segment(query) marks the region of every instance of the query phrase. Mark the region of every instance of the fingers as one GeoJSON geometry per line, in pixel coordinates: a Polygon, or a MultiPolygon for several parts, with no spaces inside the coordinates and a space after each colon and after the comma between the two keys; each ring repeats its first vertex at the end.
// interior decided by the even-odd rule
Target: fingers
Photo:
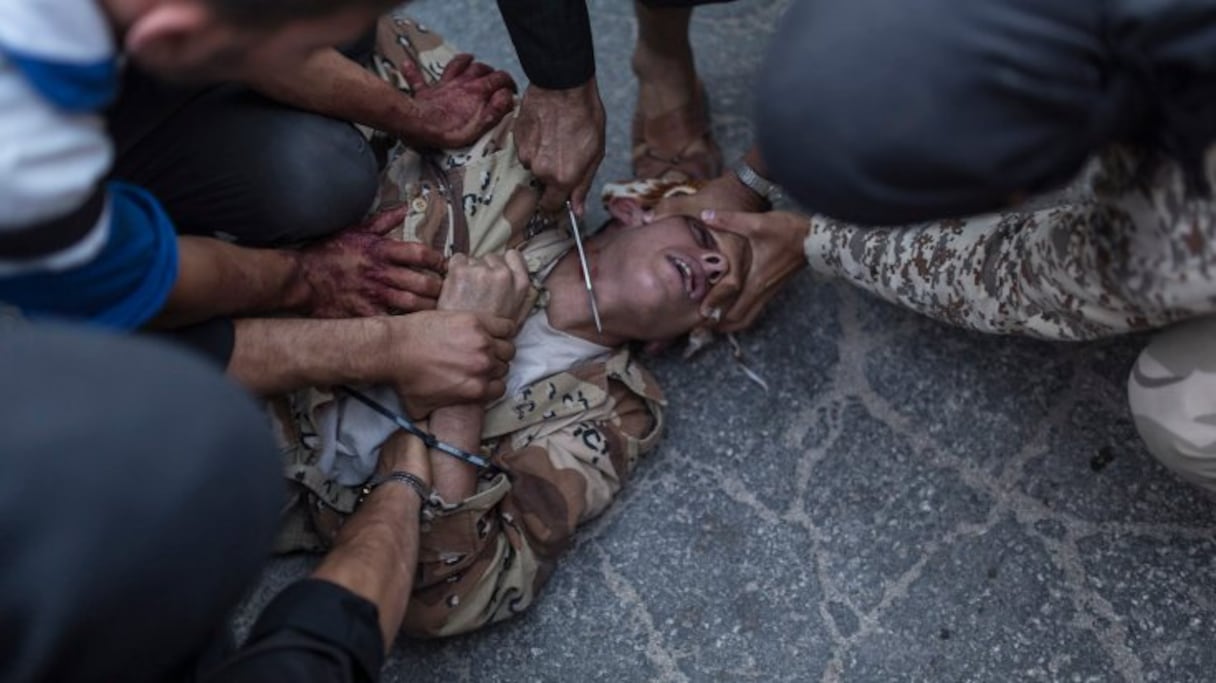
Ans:
{"type": "MultiPolygon", "coordinates": [[[[507,340],[514,335],[515,322],[511,319],[499,316],[486,314],[478,314],[478,317],[481,322],[483,329],[492,337],[499,341],[507,340]]],[[[508,340],[506,343],[510,346],[509,353],[503,360],[509,360],[514,357],[514,347],[508,340]]],[[[496,347],[496,355],[503,349],[496,347]]]]}
{"type": "Polygon", "coordinates": [[[462,76],[464,73],[474,61],[473,55],[468,53],[462,53],[453,57],[445,68],[439,80],[440,83],[448,83],[453,81],[462,76]]]}
{"type": "Polygon", "coordinates": [[[515,283],[517,287],[521,285],[528,284],[530,281],[527,264],[520,251],[516,249],[511,249],[503,254],[504,265],[510,269],[515,283]]]}
{"type": "Polygon", "coordinates": [[[515,88],[515,83],[512,77],[507,72],[501,71],[492,71],[480,78],[476,83],[474,89],[477,93],[488,94],[501,90],[509,92],[513,92],[515,88]]]}
{"type": "Polygon", "coordinates": [[[700,217],[703,223],[710,227],[740,234],[745,236],[749,233],[754,232],[756,228],[763,220],[764,214],[706,209],[701,212],[700,217]]]}
{"type": "Polygon", "coordinates": [[[570,197],[573,210],[577,216],[582,217],[585,215],[585,209],[586,199],[594,180],[595,175],[603,158],[601,153],[587,170],[583,178],[574,188],[570,197]]]}
{"type": "Polygon", "coordinates": [[[500,376],[505,376],[507,365],[514,358],[516,351],[514,344],[512,342],[500,339],[495,339],[492,344],[494,358],[503,363],[504,370],[500,376]]]}
{"type": "Polygon", "coordinates": [[[472,62],[461,76],[467,79],[477,79],[495,71],[496,70],[484,63],[480,62],[472,62]]]}
{"type": "Polygon", "coordinates": [[[505,393],[506,387],[505,381],[500,379],[488,383],[486,389],[485,393],[481,399],[485,401],[494,400],[499,398],[505,393]]]}
{"type": "Polygon", "coordinates": [[[405,79],[411,91],[416,93],[421,90],[428,88],[429,85],[418,66],[411,60],[405,60],[400,66],[400,72],[405,79]]]}
{"type": "Polygon", "coordinates": [[[396,227],[402,225],[410,210],[409,204],[402,205],[376,213],[363,224],[362,229],[368,232],[383,236],[396,227]]]}
{"type": "Polygon", "coordinates": [[[400,267],[396,268],[388,268],[377,271],[371,277],[375,280],[399,292],[409,292],[421,297],[432,299],[438,297],[442,288],[443,280],[437,275],[431,272],[414,270],[409,268],[400,267]]]}
{"type": "Polygon", "coordinates": [[[539,201],[540,209],[546,213],[551,214],[556,214],[564,208],[564,203],[568,196],[568,192],[563,188],[551,182],[545,182],[544,191],[539,201]]]}
{"type": "Polygon", "coordinates": [[[485,112],[483,115],[486,125],[492,125],[496,123],[514,108],[515,100],[514,94],[509,90],[500,90],[492,95],[485,112]]]}
{"type": "Polygon", "coordinates": [[[429,270],[437,273],[443,271],[445,260],[441,253],[422,243],[411,242],[386,241],[378,246],[378,256],[389,263],[416,269],[429,270]]]}

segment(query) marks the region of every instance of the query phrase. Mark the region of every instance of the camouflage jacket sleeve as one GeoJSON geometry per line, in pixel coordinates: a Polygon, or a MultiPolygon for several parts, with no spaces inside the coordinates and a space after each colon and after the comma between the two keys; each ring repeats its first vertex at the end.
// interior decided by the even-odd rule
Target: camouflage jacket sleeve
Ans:
{"type": "Polygon", "coordinates": [[[899,228],[866,228],[813,217],[805,249],[812,271],[843,279],[889,301],[949,323],[982,332],[1026,335],[1055,340],[1080,340],[1160,327],[1177,320],[1216,311],[1216,254],[1212,202],[1187,196],[1183,174],[1175,163],[1150,163],[1125,149],[1114,148],[1092,161],[1081,183],[1089,191],[1085,200],[1036,211],[999,214],[899,228]]]}
{"type": "Polygon", "coordinates": [[[629,366],[628,354],[623,352],[606,363],[591,364],[536,383],[513,401],[497,404],[487,415],[486,430],[514,430],[494,440],[493,460],[508,473],[482,484],[474,496],[441,510],[423,529],[418,573],[403,630],[414,636],[445,636],[469,631],[521,612],[532,603],[579,526],[601,514],[618,494],[640,457],[654,447],[662,427],[661,396],[652,378],[637,366],[629,366]]]}

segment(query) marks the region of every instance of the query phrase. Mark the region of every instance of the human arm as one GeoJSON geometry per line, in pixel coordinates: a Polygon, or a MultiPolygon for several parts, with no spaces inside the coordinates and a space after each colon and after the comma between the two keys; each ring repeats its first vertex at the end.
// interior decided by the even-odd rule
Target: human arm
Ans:
{"type": "Polygon", "coordinates": [[[607,400],[554,429],[542,424],[506,438],[493,459],[511,474],[497,478],[450,510],[438,512],[422,541],[419,577],[403,629],[408,635],[443,636],[470,631],[513,616],[530,606],[572,541],[576,528],[602,513],[613,501],[641,456],[654,447],[661,423],[658,405],[635,394],[618,382],[609,382],[607,400]]]}
{"type": "MultiPolygon", "coordinates": [[[[377,681],[385,652],[396,637],[409,600],[418,553],[420,511],[423,501],[412,487],[394,480],[376,486],[340,529],[333,547],[310,577],[286,589],[261,613],[244,648],[202,680],[210,683],[246,681],[377,681]]],[[[381,450],[380,473],[409,472],[425,483],[429,478],[425,446],[413,436],[399,432],[381,450]]]]}
{"type": "Polygon", "coordinates": [[[1139,174],[1145,169],[1140,157],[1115,147],[1093,161],[1081,182],[1094,197],[1033,211],[1012,212],[893,228],[869,228],[813,217],[805,247],[812,271],[844,280],[889,301],[953,325],[987,333],[1024,335],[1051,340],[1083,340],[1161,327],[1185,317],[1212,313],[1214,284],[1204,273],[1211,272],[1213,261],[1210,250],[1189,248],[1215,239],[1207,202],[1179,201],[1186,193],[1185,175],[1177,164],[1161,165],[1148,180],[1139,174]]]}
{"type": "Polygon", "coordinates": [[[474,61],[471,55],[457,55],[447,66],[441,78],[435,84],[427,84],[411,61],[400,65],[414,91],[412,95],[403,92],[334,49],[326,48],[315,53],[291,70],[259,74],[250,87],[279,102],[341,120],[353,121],[390,134],[413,146],[443,148],[461,147],[474,141],[512,109],[514,102],[514,82],[507,73],[474,61]]]}
{"type": "Polygon", "coordinates": [[[227,374],[257,394],[270,395],[307,387],[343,384],[388,384],[407,397],[406,408],[412,416],[423,417],[439,405],[485,401],[503,394],[505,369],[515,350],[510,340],[515,322],[487,315],[434,311],[398,316],[329,320],[287,319],[237,319],[233,352],[227,374]]]}
{"type": "Polygon", "coordinates": [[[401,222],[409,209],[408,205],[377,213],[360,225],[346,230],[327,240],[298,250],[258,249],[242,247],[205,237],[179,237],[178,275],[167,302],[152,324],[156,327],[177,327],[219,316],[252,315],[275,312],[301,313],[316,317],[368,316],[391,311],[407,312],[432,309],[441,286],[442,256],[437,251],[419,243],[395,241],[383,235],[401,222]]]}
{"type": "MultiPolygon", "coordinates": [[[[440,311],[463,311],[490,314],[519,322],[527,312],[527,301],[531,286],[526,264],[518,251],[510,250],[503,255],[491,254],[477,260],[461,255],[454,256],[438,304],[440,311]]],[[[469,402],[464,404],[441,406],[431,415],[431,430],[438,438],[465,451],[476,452],[480,446],[484,409],[481,402],[469,402]]],[[[431,455],[436,492],[445,500],[463,500],[475,491],[478,473],[472,466],[435,450],[431,455]]]]}
{"type": "Polygon", "coordinates": [[[595,65],[589,17],[584,0],[499,0],[499,7],[525,71],[531,83],[524,94],[514,129],[520,160],[546,187],[540,203],[542,210],[554,213],[569,197],[577,214],[584,214],[586,197],[604,153],[605,117],[595,78],[595,65]]]}

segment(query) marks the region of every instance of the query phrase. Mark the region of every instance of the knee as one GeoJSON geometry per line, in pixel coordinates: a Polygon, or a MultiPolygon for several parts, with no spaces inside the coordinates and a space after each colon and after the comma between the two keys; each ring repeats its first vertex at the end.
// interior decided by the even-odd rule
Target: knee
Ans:
{"type": "MultiPolygon", "coordinates": [[[[799,0],[793,4],[769,46],[759,77],[755,129],[761,153],[773,177],[809,210],[862,224],[893,224],[978,213],[1009,204],[1015,196],[1043,189],[1074,174],[1090,151],[1090,140],[1076,134],[1092,116],[1099,77],[1094,70],[1092,87],[1073,84],[1086,81],[1086,48],[1046,46],[1030,51],[1035,25],[1002,3],[909,3],[898,0],[799,0]]],[[[1076,20],[1061,10],[1039,22],[1069,27],[1076,20]]]]}
{"type": "Polygon", "coordinates": [[[1133,369],[1128,384],[1129,406],[1139,433],[1150,453],[1169,469],[1184,479],[1210,491],[1216,492],[1216,347],[1211,343],[1216,337],[1216,317],[1182,325],[1161,334],[1142,352],[1133,369]]]}
{"type": "Polygon", "coordinates": [[[283,245],[319,239],[361,221],[372,203],[378,187],[378,168],[374,153],[364,137],[350,124],[309,114],[298,113],[274,131],[274,144],[267,146],[277,152],[265,159],[265,165],[253,180],[257,187],[256,212],[258,234],[263,235],[266,244],[283,245]]]}

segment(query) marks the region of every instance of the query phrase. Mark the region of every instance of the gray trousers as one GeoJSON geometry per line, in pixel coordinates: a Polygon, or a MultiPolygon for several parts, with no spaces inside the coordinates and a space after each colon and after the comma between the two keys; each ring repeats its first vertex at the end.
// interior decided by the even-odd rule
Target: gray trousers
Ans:
{"type": "Polygon", "coordinates": [[[0,571],[0,681],[155,681],[184,679],[201,651],[225,623],[225,617],[258,572],[269,549],[283,495],[275,449],[253,400],[202,362],[170,347],[144,339],[110,336],[80,329],[31,327],[0,321],[0,536],[4,547],[0,571]]]}

